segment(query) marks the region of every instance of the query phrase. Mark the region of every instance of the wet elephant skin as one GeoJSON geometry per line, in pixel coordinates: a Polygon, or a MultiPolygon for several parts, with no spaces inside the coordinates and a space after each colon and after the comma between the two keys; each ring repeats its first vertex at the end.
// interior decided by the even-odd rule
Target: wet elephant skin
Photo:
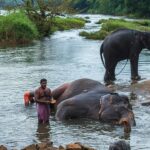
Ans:
{"type": "Polygon", "coordinates": [[[143,32],[135,30],[125,29],[120,29],[113,32],[105,38],[102,44],[100,49],[100,53],[101,59],[103,63],[106,70],[105,73],[104,77],[104,81],[108,84],[115,80],[115,69],[118,62],[122,60],[129,59],[131,67],[131,79],[134,80],[139,80],[140,78],[139,74],[138,73],[138,65],[139,55],[143,48],[144,49],[145,48],[150,49],[150,32],[143,32]],[[104,56],[104,60],[103,61],[103,56],[104,56]]]}
{"type": "Polygon", "coordinates": [[[57,94],[59,103],[57,103],[56,119],[61,121],[70,119],[83,118],[88,118],[98,120],[105,122],[108,122],[123,125],[125,126],[125,130],[128,130],[128,126],[130,128],[135,123],[134,119],[134,115],[132,111],[132,106],[130,105],[128,97],[124,95],[121,95],[114,93],[106,87],[99,82],[94,80],[88,79],[79,79],[69,83],[65,90],[61,90],[63,86],[61,86],[52,91],[54,97],[55,99],[57,94]],[[64,91],[62,93],[58,90],[64,91]],[[58,97],[57,93],[58,91],[59,95],[58,97]]]}

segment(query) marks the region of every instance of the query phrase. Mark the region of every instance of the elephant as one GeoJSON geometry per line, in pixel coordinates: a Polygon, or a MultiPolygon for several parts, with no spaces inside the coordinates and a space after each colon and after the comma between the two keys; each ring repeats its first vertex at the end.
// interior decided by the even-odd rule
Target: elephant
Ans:
{"type": "Polygon", "coordinates": [[[131,72],[131,79],[134,80],[140,80],[141,78],[138,73],[138,65],[139,55],[142,50],[142,49],[147,48],[145,49],[150,49],[150,32],[143,32],[135,30],[127,29],[119,29],[113,32],[105,38],[100,48],[100,54],[102,62],[106,70],[105,73],[104,77],[104,81],[107,85],[108,84],[112,82],[116,79],[115,76],[115,69],[118,62],[125,59],[129,59],[130,60],[131,72]],[[104,61],[105,59],[105,63],[104,61]]]}
{"type": "Polygon", "coordinates": [[[53,90],[52,93],[53,98],[56,99],[57,103],[57,110],[55,116],[56,120],[58,120],[62,121],[70,119],[87,118],[115,124],[122,125],[124,126],[124,131],[126,132],[130,132],[131,128],[131,126],[136,124],[135,123],[134,114],[132,110],[132,106],[130,105],[129,100],[127,96],[114,93],[107,87],[95,80],[84,78],[82,78],[69,83],[66,83],[59,87],[53,90]]]}

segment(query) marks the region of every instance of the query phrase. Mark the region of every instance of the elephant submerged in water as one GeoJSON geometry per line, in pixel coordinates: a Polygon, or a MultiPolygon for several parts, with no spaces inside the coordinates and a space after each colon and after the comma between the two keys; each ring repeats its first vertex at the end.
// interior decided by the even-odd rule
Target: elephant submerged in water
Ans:
{"type": "Polygon", "coordinates": [[[57,103],[56,119],[61,121],[71,119],[84,118],[88,118],[116,124],[123,125],[124,127],[125,132],[129,132],[131,129],[131,125],[135,124],[134,115],[132,110],[132,106],[130,105],[128,97],[124,95],[120,95],[115,93],[112,93],[110,89],[106,87],[99,82],[94,80],[83,78],[85,79],[79,79],[74,81],[70,83],[67,83],[57,88],[52,91],[53,98],[56,99],[57,103]]]}
{"type": "Polygon", "coordinates": [[[145,48],[150,49],[150,32],[143,32],[135,30],[125,29],[120,29],[118,30],[113,32],[105,38],[102,44],[100,49],[100,53],[101,59],[106,69],[104,77],[104,81],[108,84],[115,80],[115,69],[118,62],[125,59],[129,59],[130,60],[131,70],[131,79],[134,80],[140,80],[141,78],[138,73],[138,65],[139,55],[143,48],[144,49],[145,48]],[[104,56],[104,60],[103,61],[103,56],[104,56]],[[105,64],[104,62],[105,59],[105,64]]]}

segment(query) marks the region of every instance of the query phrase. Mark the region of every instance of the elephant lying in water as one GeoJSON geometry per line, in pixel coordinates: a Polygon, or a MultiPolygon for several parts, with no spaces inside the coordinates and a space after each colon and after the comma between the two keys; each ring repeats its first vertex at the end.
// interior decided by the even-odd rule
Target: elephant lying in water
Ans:
{"type": "Polygon", "coordinates": [[[125,126],[124,127],[124,131],[126,132],[130,132],[131,128],[131,126],[135,124],[134,116],[131,105],[130,105],[128,97],[124,95],[120,95],[115,93],[112,93],[111,90],[106,87],[99,82],[94,80],[88,79],[80,79],[74,81],[70,83],[67,83],[59,87],[52,91],[53,98],[57,100],[57,109],[56,114],[55,116],[57,120],[64,120],[80,118],[88,118],[116,124],[125,126]]]}

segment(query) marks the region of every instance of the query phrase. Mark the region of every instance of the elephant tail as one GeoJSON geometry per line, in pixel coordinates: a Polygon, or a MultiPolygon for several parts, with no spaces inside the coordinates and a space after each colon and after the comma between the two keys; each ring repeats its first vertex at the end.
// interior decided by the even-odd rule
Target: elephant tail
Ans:
{"type": "Polygon", "coordinates": [[[103,66],[106,68],[105,65],[103,57],[103,42],[100,48],[100,55],[103,66]]]}

